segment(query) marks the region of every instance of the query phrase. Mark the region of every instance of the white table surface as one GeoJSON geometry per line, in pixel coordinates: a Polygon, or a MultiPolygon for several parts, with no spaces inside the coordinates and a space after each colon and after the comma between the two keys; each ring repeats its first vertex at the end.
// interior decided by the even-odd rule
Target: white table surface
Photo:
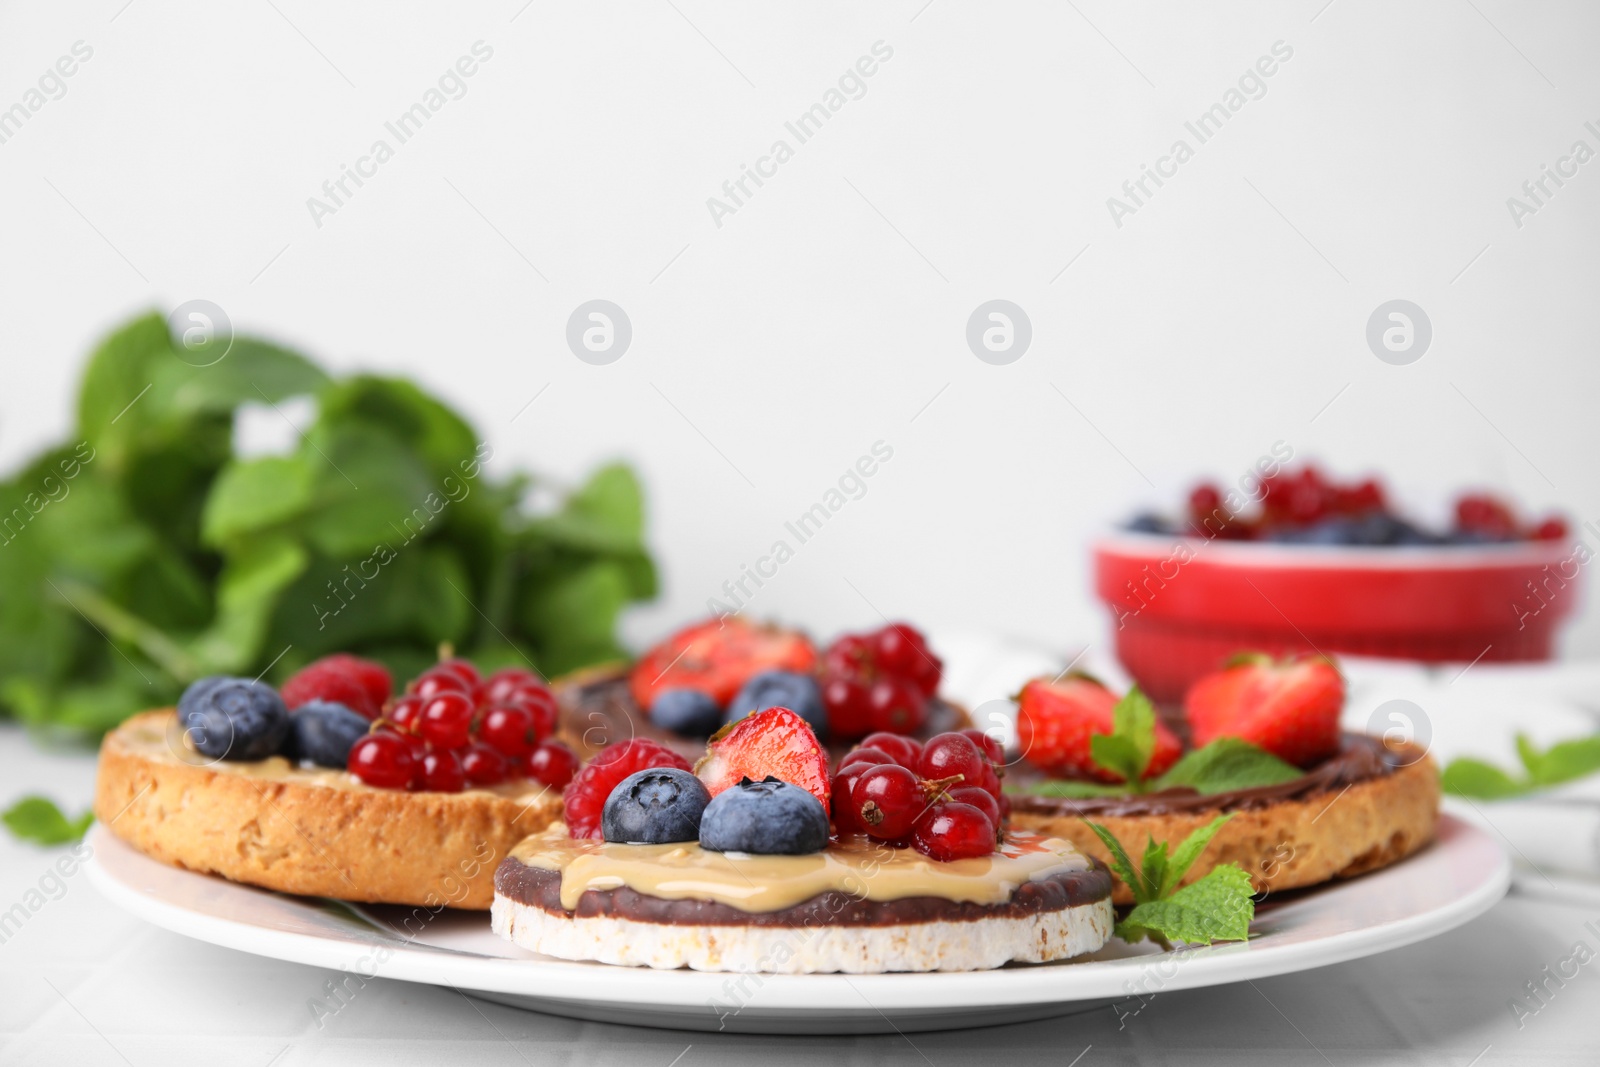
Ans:
{"type": "MultiPolygon", "coordinates": [[[[1600,921],[1600,891],[1578,887],[1561,900],[1538,872],[1525,867],[1517,889],[1485,916],[1447,935],[1393,952],[1316,971],[1205,990],[1160,994],[1122,1022],[1113,1008],[1013,1027],[903,1036],[827,1038],[730,1036],[612,1026],[529,1013],[467,998],[451,990],[384,980],[371,981],[342,1011],[318,1024],[310,1008],[332,972],[245,955],[162,931],[115,910],[77,872],[0,947],[0,1064],[273,1065],[312,1064],[625,1064],[631,1067],[689,1067],[712,1063],[772,1065],[815,1062],[959,1065],[1039,1062],[1068,1067],[1121,1063],[1278,1064],[1595,1064],[1600,1055],[1600,955],[1557,991],[1538,1013],[1518,1021],[1509,1005],[1544,968],[1568,956],[1579,940],[1600,953],[1600,938],[1583,927],[1600,921]]],[[[0,724],[0,806],[28,793],[46,793],[74,813],[90,803],[95,765],[91,752],[42,750],[12,723],[0,724]]],[[[0,912],[23,900],[64,850],[36,848],[0,833],[0,912]]],[[[1452,736],[1481,740],[1482,728],[1452,730],[1438,694],[1427,698],[1438,752],[1452,736]]],[[[1545,692],[1588,691],[1600,671],[1568,667],[1545,692]]],[[[1518,676],[1474,671],[1477,692],[1492,694],[1518,676]]],[[[1472,690],[1459,681],[1449,684],[1452,700],[1472,690]]]]}

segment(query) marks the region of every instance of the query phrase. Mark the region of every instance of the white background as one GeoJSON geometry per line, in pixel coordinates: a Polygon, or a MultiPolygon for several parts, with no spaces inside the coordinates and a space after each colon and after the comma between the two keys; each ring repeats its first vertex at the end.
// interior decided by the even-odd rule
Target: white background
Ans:
{"type": "MultiPolygon", "coordinates": [[[[203,296],[226,308],[236,325],[298,346],[334,369],[409,373],[471,415],[506,470],[518,464],[565,482],[612,456],[633,460],[645,475],[665,595],[627,621],[636,642],[686,621],[880,438],[895,457],[761,592],[749,609],[828,631],[892,616],[1018,635],[1064,647],[1101,634],[1106,620],[1089,595],[1086,540],[1142,504],[1174,504],[1195,477],[1234,478],[1279,439],[1341,473],[1379,472],[1424,517],[1438,518],[1455,489],[1478,484],[1581,521],[1600,515],[1595,337],[1600,160],[1591,161],[1519,229],[1505,201],[1600,123],[1600,7],[1581,3],[1320,1],[1237,4],[808,4],[775,9],[687,0],[630,4],[209,4],[108,0],[90,5],[13,5],[0,12],[0,108],[11,106],[79,39],[94,57],[0,149],[0,469],[67,433],[78,370],[97,337],[139,310],[203,296]],[[1294,56],[1141,210],[1115,227],[1105,201],[1159,156],[1277,40],[1294,56]],[[758,157],[880,39],[894,56],[745,206],[716,226],[705,201],[758,157]],[[306,204],[481,39],[494,57],[334,215],[315,225],[306,204]],[[635,340],[621,361],[599,368],[575,359],[562,336],[571,310],[597,296],[627,309],[635,340]],[[1363,341],[1368,314],[1391,298],[1415,300],[1433,320],[1433,347],[1413,366],[1384,365],[1363,341]],[[1011,366],[985,365],[965,347],[965,322],[977,304],[999,296],[1028,310],[1034,345],[1011,366]]],[[[1600,653],[1600,615],[1588,611],[1568,635],[1569,652],[1600,653]]]]}

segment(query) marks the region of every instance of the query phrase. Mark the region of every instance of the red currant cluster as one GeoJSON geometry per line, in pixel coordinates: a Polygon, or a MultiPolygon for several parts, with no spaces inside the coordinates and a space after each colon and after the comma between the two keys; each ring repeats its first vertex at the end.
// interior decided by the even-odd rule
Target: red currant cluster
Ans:
{"type": "Polygon", "coordinates": [[[373,732],[356,741],[349,754],[348,770],[366,784],[382,788],[458,792],[470,786],[490,786],[512,778],[530,777],[552,788],[564,788],[578,768],[578,758],[565,744],[549,739],[557,726],[558,708],[555,697],[532,671],[508,667],[483,678],[469,661],[448,658],[418,676],[386,711],[373,732]]]}
{"type": "Polygon", "coordinates": [[[997,742],[977,729],[935,735],[924,744],[896,733],[880,732],[865,737],[862,744],[843,757],[832,783],[832,818],[839,834],[863,834],[898,847],[910,846],[933,860],[944,861],[989,855],[1002,838],[1011,805],[1000,789],[1001,748],[997,742]]]}
{"type": "Polygon", "coordinates": [[[929,699],[937,692],[942,673],[942,662],[930,651],[922,634],[910,625],[896,623],[867,634],[850,634],[839,637],[825,652],[820,681],[830,734],[836,738],[851,738],[877,731],[903,734],[916,732],[924,724],[929,699]]]}

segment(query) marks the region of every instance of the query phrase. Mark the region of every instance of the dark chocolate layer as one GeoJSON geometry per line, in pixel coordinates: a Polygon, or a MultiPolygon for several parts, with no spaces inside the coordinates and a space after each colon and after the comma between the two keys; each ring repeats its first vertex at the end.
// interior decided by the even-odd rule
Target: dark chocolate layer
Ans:
{"type": "MultiPolygon", "coordinates": [[[[705,741],[701,738],[685,738],[660,729],[652,723],[646,711],[637,705],[629,691],[626,668],[620,666],[613,671],[597,672],[558,689],[561,700],[561,727],[586,756],[608,744],[639,737],[655,740],[693,760],[705,754],[705,741]]],[[[922,740],[941,732],[961,729],[972,724],[964,712],[956,706],[936,698],[929,703],[927,723],[915,736],[922,740]]],[[[828,744],[830,755],[836,758],[850,748],[849,744],[828,744]]]]}
{"type": "MultiPolygon", "coordinates": [[[[1380,738],[1363,734],[1345,733],[1338,753],[1307,771],[1302,777],[1282,784],[1204,795],[1187,788],[1120,797],[1065,798],[1023,794],[1011,795],[1013,811],[1046,816],[1132,816],[1258,810],[1283,801],[1302,800],[1320,794],[1339,791],[1355,783],[1385,777],[1417,759],[1417,753],[1409,747],[1391,751],[1380,738]]],[[[1008,783],[1044,780],[1042,774],[1020,767],[1008,783]]]]}
{"type": "Polygon", "coordinates": [[[867,900],[843,891],[827,891],[793,907],[767,912],[748,912],[720,902],[701,900],[670,900],[643,894],[628,888],[585,891],[573,912],[561,906],[561,872],[527,866],[514,857],[504,859],[495,873],[496,892],[512,900],[567,917],[608,917],[671,925],[713,925],[769,927],[878,926],[940,921],[974,921],[993,918],[1024,918],[1108,899],[1112,889],[1111,875],[1097,860],[1089,870],[1063,872],[1022,884],[1006,903],[990,905],[931,897],[914,897],[882,902],[867,900]]]}

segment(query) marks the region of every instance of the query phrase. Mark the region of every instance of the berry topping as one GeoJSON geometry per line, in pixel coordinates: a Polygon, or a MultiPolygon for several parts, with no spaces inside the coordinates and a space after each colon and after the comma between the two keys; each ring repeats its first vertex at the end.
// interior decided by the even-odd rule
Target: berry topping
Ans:
{"type": "Polygon", "coordinates": [[[483,681],[479,687],[480,698],[489,703],[501,703],[509,701],[513,693],[523,688],[544,688],[542,680],[533,672],[524,668],[508,667],[496,671],[483,681]]]}
{"type": "Polygon", "coordinates": [[[774,707],[758,712],[725,727],[710,739],[706,756],[697,763],[695,770],[714,797],[746,778],[759,781],[770,776],[797,786],[811,793],[827,811],[831,791],[827,756],[811,728],[800,716],[788,708],[774,707]]]}
{"type": "Polygon", "coordinates": [[[998,831],[1004,824],[1004,816],[999,799],[988,791],[974,786],[958,786],[947,791],[948,800],[961,804],[969,805],[983,812],[997,831],[996,842],[1004,835],[998,831]]]}
{"type": "Polygon", "coordinates": [[[709,695],[694,688],[662,689],[649,709],[650,720],[658,727],[676,734],[691,737],[708,736],[719,728],[722,722],[722,707],[709,695]]]}
{"type": "Polygon", "coordinates": [[[508,704],[491,705],[483,714],[479,730],[479,738],[509,758],[518,759],[527,756],[541,739],[541,735],[537,732],[533,713],[524,706],[508,704]]]}
{"type": "Polygon", "coordinates": [[[461,769],[467,780],[476,786],[486,786],[500,783],[510,776],[512,764],[500,751],[482,742],[473,742],[459,752],[461,769]]]}
{"type": "Polygon", "coordinates": [[[852,813],[864,832],[879,840],[897,840],[906,836],[928,802],[920,779],[913,771],[898,765],[879,765],[868,767],[854,779],[850,792],[852,813]]]}
{"type": "Polygon", "coordinates": [[[769,776],[762,781],[742,780],[714,796],[705,809],[700,822],[699,843],[706,850],[767,855],[794,855],[818,852],[827,846],[829,833],[827,811],[814,794],[805,789],[769,776]]]}
{"type": "Polygon", "coordinates": [[[921,633],[906,624],[892,624],[872,633],[842,635],[829,647],[824,657],[822,696],[832,735],[852,738],[875,730],[899,733],[914,733],[925,720],[927,702],[937,690],[942,673],[942,662],[930,652],[921,633]]]}
{"type": "Polygon", "coordinates": [[[957,731],[972,740],[983,751],[990,763],[997,767],[1004,764],[1004,750],[999,740],[982,730],[974,727],[970,727],[957,731]]]}
{"type": "Polygon", "coordinates": [[[301,705],[290,714],[290,728],[287,751],[292,757],[309,761],[319,766],[346,769],[350,750],[355,741],[368,733],[372,722],[342,704],[320,701],[310,701],[301,705]]]}
{"type": "Polygon", "coordinates": [[[570,748],[559,741],[547,740],[538,745],[528,756],[526,774],[552,789],[564,789],[576,773],[580,762],[570,748]]]}
{"type": "Polygon", "coordinates": [[[1332,663],[1317,656],[1277,662],[1258,654],[1196,681],[1186,694],[1184,711],[1197,749],[1222,736],[1238,737],[1304,769],[1332,755],[1339,747],[1339,719],[1345,696],[1344,680],[1332,663]]]}
{"type": "Polygon", "coordinates": [[[790,671],[765,671],[750,678],[727,707],[726,721],[732,722],[771,707],[785,707],[792,710],[808,723],[818,736],[826,736],[828,723],[819,686],[814,676],[790,671]]]}
{"type": "Polygon", "coordinates": [[[178,719],[195,748],[206,757],[236,760],[260,760],[279,753],[290,730],[289,714],[278,693],[264,683],[250,679],[213,676],[195,682],[185,690],[178,703],[178,719]]]}
{"type": "Polygon", "coordinates": [[[422,789],[437,792],[460,792],[465,788],[466,780],[460,760],[454,751],[429,751],[422,757],[420,779],[422,789]]]}
{"type": "Polygon", "coordinates": [[[462,674],[452,669],[441,667],[434,667],[423,673],[413,680],[408,687],[408,691],[426,700],[446,691],[459,693],[470,698],[473,686],[462,674]]]}
{"type": "Polygon", "coordinates": [[[363,680],[348,664],[355,657],[329,657],[314,662],[290,677],[281,687],[280,694],[285,705],[290,711],[313,700],[341,704],[369,719],[376,718],[386,697],[374,701],[371,691],[363,680]]]}
{"type": "MultiPolygon", "coordinates": [[[[1123,781],[1121,776],[1100,766],[1092,756],[1091,737],[1112,734],[1114,730],[1113,710],[1118,701],[1116,696],[1094,679],[1081,674],[1069,674],[1056,681],[1037,679],[1026,684],[1019,697],[1018,732],[1024,757],[1051,775],[1092,778],[1107,782],[1123,781]]],[[[1154,747],[1143,775],[1147,779],[1159,776],[1174,764],[1181,754],[1181,746],[1171,731],[1158,721],[1154,725],[1154,747]]]]}
{"type": "Polygon", "coordinates": [[[915,740],[903,735],[886,732],[875,732],[861,739],[857,750],[875,748],[888,755],[897,763],[908,768],[916,768],[922,755],[922,746],[915,740]]]}
{"type": "Polygon", "coordinates": [[[695,840],[699,838],[702,815],[711,799],[705,785],[690,772],[668,767],[639,771],[622,780],[612,791],[603,806],[602,829],[605,841],[644,844],[660,844],[695,840]]]}
{"type": "Polygon", "coordinates": [[[754,625],[735,615],[703,622],[681,630],[643,655],[629,674],[630,693],[639,707],[650,708],[661,691],[677,688],[692,688],[704,692],[724,707],[751,677],[766,670],[811,671],[817,661],[816,649],[803,634],[775,627],[754,625]]]}
{"type": "Polygon", "coordinates": [[[969,804],[953,801],[934,803],[917,818],[912,833],[912,845],[920,852],[932,859],[943,862],[986,856],[993,852],[997,837],[997,830],[982,810],[969,804]]]}
{"type": "Polygon", "coordinates": [[[959,783],[967,785],[982,785],[984,771],[989,768],[987,758],[972,740],[960,733],[951,732],[936,735],[925,744],[915,768],[923,778],[937,780],[959,776],[959,783]]]}
{"type": "Polygon", "coordinates": [[[375,732],[358,739],[350,749],[348,770],[365,784],[376,787],[401,790],[410,788],[422,761],[414,753],[407,739],[396,733],[375,732]]]}
{"type": "Polygon", "coordinates": [[[415,732],[423,708],[427,702],[421,698],[414,695],[408,695],[396,700],[384,716],[388,723],[400,730],[410,732],[415,732]]]}
{"type": "Polygon", "coordinates": [[[441,691],[426,701],[416,721],[416,732],[437,749],[456,749],[468,744],[474,709],[470,699],[465,693],[455,691],[441,691]]]}
{"type": "Polygon", "coordinates": [[[650,739],[635,738],[605,747],[585,766],[574,775],[563,791],[565,819],[572,838],[602,838],[602,821],[604,804],[617,784],[637,771],[660,767],[672,767],[687,771],[692,768],[683,757],[650,739]]]}
{"type": "Polygon", "coordinates": [[[380,709],[389,699],[393,691],[392,677],[388,669],[378,662],[345,653],[337,653],[315,662],[326,666],[337,668],[354,678],[364,687],[373,707],[380,709]]]}

